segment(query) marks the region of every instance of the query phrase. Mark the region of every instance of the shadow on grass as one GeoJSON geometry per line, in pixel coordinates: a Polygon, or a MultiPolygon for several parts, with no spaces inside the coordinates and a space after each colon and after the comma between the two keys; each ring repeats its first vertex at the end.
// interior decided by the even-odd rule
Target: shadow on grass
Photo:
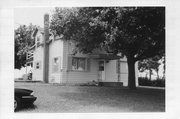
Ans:
{"type": "MultiPolygon", "coordinates": [[[[67,100],[66,103],[70,103],[68,105],[74,106],[74,108],[78,107],[78,105],[82,105],[80,107],[85,109],[79,111],[83,111],[85,110],[90,111],[88,112],[94,111],[93,108],[96,110],[101,109],[102,109],[103,112],[105,109],[114,112],[124,112],[164,112],[165,110],[165,90],[150,89],[144,88],[137,88],[137,90],[131,90],[127,88],[116,88],[100,87],[94,88],[86,87],[88,88],[83,87],[79,87],[77,92],[79,92],[80,93],[69,92],[65,92],[60,94],[63,98],[67,100]],[[75,103],[72,102],[77,102],[75,103]]],[[[72,107],[67,107],[70,108],[72,107]]]]}

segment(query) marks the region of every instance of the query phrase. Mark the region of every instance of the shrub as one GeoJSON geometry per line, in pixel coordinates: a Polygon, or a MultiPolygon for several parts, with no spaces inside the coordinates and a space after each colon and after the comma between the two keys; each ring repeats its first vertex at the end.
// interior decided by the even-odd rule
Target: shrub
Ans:
{"type": "Polygon", "coordinates": [[[150,80],[147,78],[143,77],[139,77],[138,80],[140,86],[148,86],[161,87],[165,87],[165,80],[161,79],[154,80],[150,80]]]}

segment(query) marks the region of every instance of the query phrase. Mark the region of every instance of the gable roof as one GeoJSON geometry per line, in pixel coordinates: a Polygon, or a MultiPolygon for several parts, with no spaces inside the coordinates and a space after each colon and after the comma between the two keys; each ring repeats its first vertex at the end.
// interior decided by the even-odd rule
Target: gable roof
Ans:
{"type": "MultiPolygon", "coordinates": [[[[33,39],[36,35],[38,31],[43,34],[44,34],[44,28],[38,27],[36,27],[36,28],[33,32],[31,36],[32,36],[33,39]]],[[[49,30],[49,34],[50,36],[54,34],[49,30]]]]}
{"type": "Polygon", "coordinates": [[[44,33],[44,29],[40,27],[35,27],[37,28],[33,31],[32,35],[33,39],[36,35],[38,31],[41,31],[39,32],[44,33]]]}

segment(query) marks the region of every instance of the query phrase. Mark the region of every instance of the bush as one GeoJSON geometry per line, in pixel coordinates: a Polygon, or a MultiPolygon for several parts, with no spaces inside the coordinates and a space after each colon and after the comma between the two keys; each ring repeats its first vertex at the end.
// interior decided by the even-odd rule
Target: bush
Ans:
{"type": "Polygon", "coordinates": [[[165,80],[162,79],[158,79],[153,81],[153,86],[160,87],[165,87],[165,80]]]}
{"type": "Polygon", "coordinates": [[[165,80],[161,79],[154,80],[150,80],[147,78],[143,77],[139,77],[138,80],[140,86],[148,86],[161,87],[165,87],[165,80]]]}

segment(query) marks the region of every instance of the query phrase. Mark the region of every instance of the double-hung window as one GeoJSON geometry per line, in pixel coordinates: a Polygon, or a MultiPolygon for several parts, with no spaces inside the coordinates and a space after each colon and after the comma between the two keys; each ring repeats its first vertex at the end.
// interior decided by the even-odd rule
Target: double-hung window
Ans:
{"type": "Polygon", "coordinates": [[[86,64],[86,58],[78,58],[80,57],[76,58],[78,57],[73,57],[72,60],[72,70],[79,71],[86,71],[86,70],[87,64],[86,66],[87,62],[86,64]]]}

